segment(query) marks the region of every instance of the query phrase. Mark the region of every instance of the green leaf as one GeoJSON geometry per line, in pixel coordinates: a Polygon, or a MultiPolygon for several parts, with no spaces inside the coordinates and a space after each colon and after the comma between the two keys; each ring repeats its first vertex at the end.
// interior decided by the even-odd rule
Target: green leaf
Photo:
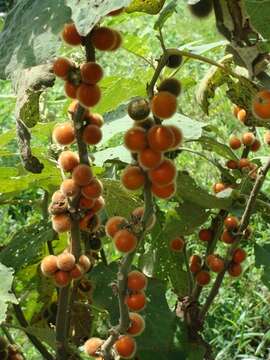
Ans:
{"type": "Polygon", "coordinates": [[[198,141],[204,149],[215,153],[222,157],[223,157],[229,160],[233,159],[234,160],[238,160],[237,156],[235,154],[231,149],[230,147],[224,144],[219,142],[214,138],[206,136],[202,136],[198,141]]]}
{"type": "Polygon", "coordinates": [[[177,188],[176,197],[180,198],[188,202],[196,204],[200,207],[206,209],[210,209],[214,208],[221,209],[226,209],[230,207],[232,200],[229,198],[219,198],[215,196],[210,194],[204,189],[198,186],[192,177],[188,173],[184,172],[178,172],[177,181],[177,188]]]}
{"type": "Polygon", "coordinates": [[[11,129],[13,130],[9,130],[5,132],[0,135],[0,146],[2,147],[6,145],[11,142],[11,141],[15,139],[16,135],[16,133],[15,129],[11,129]]]}
{"type": "Polygon", "coordinates": [[[262,280],[265,286],[267,286],[269,290],[270,288],[270,243],[268,243],[261,245],[255,244],[254,248],[255,256],[255,266],[259,268],[262,266],[263,268],[262,280]]]}
{"type": "Polygon", "coordinates": [[[52,349],[56,350],[56,343],[55,336],[55,332],[54,330],[49,328],[49,327],[44,328],[36,326],[29,326],[25,328],[24,327],[24,331],[29,334],[38,337],[38,339],[50,346],[52,349]]]}
{"type": "Polygon", "coordinates": [[[166,120],[166,124],[171,125],[175,125],[181,128],[185,140],[196,140],[200,138],[202,136],[203,128],[207,126],[207,124],[198,121],[190,118],[179,113],[176,113],[173,117],[172,119],[166,120]]]}
{"type": "Polygon", "coordinates": [[[3,30],[0,34],[0,78],[4,79],[16,71],[25,68],[41,64],[54,57],[61,43],[59,34],[66,22],[70,21],[71,13],[70,8],[66,6],[64,0],[55,1],[53,0],[26,0],[17,2],[14,7],[7,16],[3,30]]]}
{"type": "Polygon", "coordinates": [[[167,5],[166,6],[160,13],[157,21],[155,22],[154,27],[155,30],[162,29],[162,28],[166,22],[176,11],[176,7],[177,5],[176,0],[173,0],[167,5]]]}
{"type": "Polygon", "coordinates": [[[163,6],[165,2],[165,0],[133,0],[129,6],[127,7],[126,12],[131,13],[137,11],[141,12],[145,12],[149,14],[155,14],[159,13],[163,6]]]}
{"type": "Polygon", "coordinates": [[[98,146],[102,146],[115,135],[126,131],[133,126],[133,122],[134,123],[128,115],[125,115],[125,116],[119,119],[111,121],[112,122],[107,123],[106,122],[102,128],[102,130],[103,136],[101,141],[98,146]]]}
{"type": "Polygon", "coordinates": [[[262,36],[266,39],[270,39],[270,30],[269,26],[270,18],[270,1],[258,0],[257,1],[251,0],[244,0],[245,7],[250,17],[251,23],[262,36]]]}
{"type": "Polygon", "coordinates": [[[1,251],[0,256],[0,261],[5,265],[13,268],[16,272],[27,266],[36,262],[40,254],[42,248],[45,242],[54,240],[54,233],[50,223],[41,221],[28,226],[26,226],[15,233],[11,235],[10,240],[7,246],[1,251]]]}
{"type": "Polygon", "coordinates": [[[0,263],[0,276],[1,280],[0,293],[0,325],[4,320],[5,322],[6,313],[8,305],[9,302],[16,303],[17,303],[17,300],[12,292],[11,293],[13,278],[13,269],[11,269],[0,263]]]}
{"type": "Polygon", "coordinates": [[[98,166],[103,166],[103,164],[107,161],[109,162],[113,160],[118,160],[126,164],[131,162],[132,159],[130,153],[124,146],[120,145],[115,147],[105,149],[94,153],[94,159],[95,157],[94,163],[98,166]]]}

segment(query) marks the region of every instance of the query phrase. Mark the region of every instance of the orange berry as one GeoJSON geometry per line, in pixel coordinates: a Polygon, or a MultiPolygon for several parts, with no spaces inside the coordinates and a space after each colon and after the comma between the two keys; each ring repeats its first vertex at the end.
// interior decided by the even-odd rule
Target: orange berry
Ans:
{"type": "Polygon", "coordinates": [[[170,249],[175,252],[182,252],[183,248],[184,250],[185,243],[184,239],[180,237],[179,237],[177,238],[176,238],[170,241],[170,249]]]}
{"type": "Polygon", "coordinates": [[[74,128],[71,123],[70,123],[67,122],[60,125],[58,125],[54,128],[53,133],[53,138],[58,144],[63,145],[69,145],[73,143],[75,139],[75,133],[74,128]]]}
{"type": "Polygon", "coordinates": [[[177,100],[176,96],[166,91],[163,91],[159,92],[155,95],[154,96],[151,103],[151,107],[153,114],[157,117],[161,119],[165,119],[169,118],[173,116],[177,109],[177,100]]]}
{"type": "Polygon", "coordinates": [[[254,116],[262,120],[266,120],[270,119],[270,91],[268,90],[262,90],[257,93],[252,102],[252,111],[254,116]]]}
{"type": "Polygon", "coordinates": [[[121,229],[121,225],[123,225],[127,223],[126,219],[124,217],[118,216],[113,216],[115,217],[111,217],[107,222],[105,226],[105,229],[107,236],[112,237],[121,229]]]}
{"type": "Polygon", "coordinates": [[[101,339],[96,337],[94,337],[87,340],[84,345],[84,350],[87,355],[91,356],[95,356],[97,351],[98,351],[104,342],[105,341],[101,339]]]}
{"type": "Polygon", "coordinates": [[[91,34],[91,40],[94,47],[99,50],[104,51],[110,50],[114,47],[117,40],[115,31],[107,27],[98,27],[93,30],[91,34]]]}
{"type": "Polygon", "coordinates": [[[228,168],[233,170],[238,169],[238,167],[239,165],[237,161],[233,160],[230,160],[226,162],[226,165],[228,168]]]}
{"type": "Polygon", "coordinates": [[[250,163],[249,159],[245,158],[241,158],[239,161],[239,168],[241,169],[247,167],[251,166],[250,165],[250,163]]]}
{"type": "Polygon", "coordinates": [[[101,91],[98,85],[94,84],[95,85],[90,85],[83,83],[81,84],[80,84],[77,90],[76,96],[82,106],[86,107],[92,107],[96,105],[99,101],[101,97],[101,91]]]}
{"type": "Polygon", "coordinates": [[[264,135],[264,141],[266,145],[270,145],[270,131],[269,130],[265,132],[264,135]]]}
{"type": "Polygon", "coordinates": [[[130,129],[125,133],[124,138],[124,143],[127,149],[128,149],[132,152],[137,152],[141,151],[147,147],[146,131],[142,128],[137,126],[130,129]]]}
{"type": "Polygon", "coordinates": [[[67,96],[73,99],[76,99],[77,95],[78,85],[73,84],[72,82],[66,81],[65,80],[64,89],[66,96],[67,96]]]}
{"type": "Polygon", "coordinates": [[[240,249],[242,248],[238,248],[234,250],[232,258],[233,262],[237,264],[241,263],[245,260],[247,255],[245,251],[246,250],[240,249]]]}
{"type": "Polygon", "coordinates": [[[224,225],[227,229],[228,230],[235,230],[237,229],[239,225],[239,221],[237,217],[233,216],[230,216],[226,217],[224,221],[224,225]]]}
{"type": "Polygon", "coordinates": [[[66,23],[62,32],[62,37],[65,42],[70,45],[75,46],[80,45],[81,43],[81,37],[76,28],[75,24],[71,23],[67,24],[66,23]]]}
{"type": "Polygon", "coordinates": [[[168,150],[174,145],[175,141],[174,133],[170,127],[161,125],[156,125],[152,127],[151,127],[147,134],[147,138],[149,145],[149,147],[155,151],[166,151],[168,150]]]}
{"type": "Polygon", "coordinates": [[[79,158],[77,154],[71,151],[63,151],[60,155],[58,159],[58,163],[62,170],[68,172],[73,170],[79,163],[79,158]]]}
{"type": "Polygon", "coordinates": [[[127,278],[127,288],[132,291],[136,292],[144,290],[147,286],[147,279],[145,275],[139,271],[134,270],[134,271],[129,272],[127,278]]]}
{"type": "Polygon", "coordinates": [[[140,188],[144,185],[145,181],[145,176],[143,172],[140,167],[136,166],[127,166],[122,173],[121,177],[121,181],[124,187],[129,190],[136,190],[140,188]]]}
{"type": "Polygon", "coordinates": [[[60,270],[65,271],[70,271],[74,268],[76,261],[74,255],[70,253],[63,253],[57,256],[57,265],[60,270]]]}
{"type": "Polygon", "coordinates": [[[86,120],[92,125],[95,125],[99,127],[102,127],[104,123],[104,119],[103,119],[102,115],[101,115],[97,113],[91,113],[86,116],[86,120]]]}
{"type": "Polygon", "coordinates": [[[85,164],[81,164],[74,168],[74,169],[72,173],[72,178],[77,185],[80,186],[85,186],[89,184],[93,177],[93,174],[91,169],[90,166],[89,166],[85,164]]]}
{"type": "Polygon", "coordinates": [[[130,321],[130,325],[127,331],[128,334],[134,337],[137,336],[138,336],[144,331],[145,327],[145,322],[144,318],[140,315],[134,312],[130,312],[129,315],[130,321]]]}
{"type": "Polygon", "coordinates": [[[82,268],[81,269],[80,265],[76,264],[72,270],[70,272],[70,277],[75,280],[79,279],[83,276],[84,272],[82,268]]]}
{"type": "Polygon", "coordinates": [[[112,31],[114,31],[115,41],[114,45],[113,46],[110,50],[111,51],[115,51],[120,48],[120,47],[122,44],[122,37],[120,32],[115,30],[112,31]]]}
{"type": "Polygon", "coordinates": [[[245,123],[246,117],[247,119],[247,114],[245,109],[240,109],[237,115],[238,120],[242,122],[243,123],[245,123]]]}
{"type": "Polygon", "coordinates": [[[146,297],[143,291],[142,292],[134,293],[131,294],[126,296],[125,301],[129,309],[130,310],[138,312],[143,310],[145,308],[146,304],[146,297]]]}
{"type": "Polygon", "coordinates": [[[228,230],[224,230],[221,236],[221,240],[225,243],[227,244],[231,244],[235,242],[235,238],[228,230]]]}
{"type": "Polygon", "coordinates": [[[59,190],[57,190],[52,196],[52,202],[55,203],[60,203],[65,202],[66,198],[64,194],[59,190]]]}
{"type": "Polygon", "coordinates": [[[91,263],[89,257],[85,255],[81,255],[78,262],[81,267],[82,267],[85,272],[87,272],[91,267],[91,263]]]}
{"type": "Polygon", "coordinates": [[[222,259],[215,255],[211,254],[212,255],[208,255],[206,259],[207,264],[210,270],[217,273],[221,272],[224,268],[224,261],[222,259]]]}
{"type": "Polygon", "coordinates": [[[120,336],[116,342],[115,341],[114,347],[117,353],[121,358],[125,359],[129,359],[133,358],[136,352],[136,344],[135,340],[131,337],[127,335],[123,335],[121,336],[120,336]]]}
{"type": "Polygon", "coordinates": [[[116,248],[119,252],[126,253],[133,252],[135,249],[137,245],[137,239],[135,235],[128,230],[126,229],[122,229],[118,231],[117,231],[115,235],[113,237],[114,244],[116,248]]]}
{"type": "Polygon", "coordinates": [[[89,184],[81,188],[81,192],[84,197],[88,199],[95,199],[99,197],[102,194],[103,190],[103,186],[101,181],[96,178],[93,178],[89,183],[89,184]]]}
{"type": "MultiPolygon", "coordinates": [[[[136,221],[141,221],[143,217],[144,213],[144,208],[143,206],[135,208],[132,212],[132,216],[136,218],[138,220],[136,221]]],[[[151,230],[154,226],[156,222],[156,217],[154,213],[149,217],[147,224],[146,225],[146,230],[151,230]]]]}
{"type": "Polygon", "coordinates": [[[199,239],[205,242],[209,242],[213,240],[213,233],[211,229],[201,229],[199,232],[199,239]]]}
{"type": "Polygon", "coordinates": [[[242,268],[240,264],[231,263],[228,269],[228,271],[229,275],[233,277],[237,277],[241,275],[242,271],[242,268]]]}
{"type": "Polygon", "coordinates": [[[43,275],[48,277],[53,275],[58,269],[57,264],[57,257],[53,255],[48,255],[42,260],[41,265],[41,272],[42,270],[43,275]]]}
{"type": "Polygon", "coordinates": [[[116,16],[120,14],[124,11],[124,7],[117,9],[112,11],[107,14],[107,16],[116,16]]]}
{"type": "Polygon", "coordinates": [[[246,146],[250,146],[254,143],[255,139],[255,137],[253,133],[251,132],[247,132],[242,135],[242,143],[246,146]]]}
{"type": "Polygon", "coordinates": [[[236,118],[237,118],[238,112],[242,109],[238,106],[236,104],[233,108],[233,113],[236,118]]]}
{"type": "Polygon", "coordinates": [[[136,121],[140,121],[144,120],[149,116],[150,112],[150,108],[149,103],[146,99],[138,97],[137,97],[129,103],[128,108],[127,110],[129,115],[131,118],[132,119],[136,121]]]}
{"type": "Polygon", "coordinates": [[[99,126],[94,125],[88,125],[84,128],[82,136],[83,140],[86,144],[92,145],[96,145],[97,144],[101,141],[102,137],[102,133],[99,126]]]}
{"type": "Polygon", "coordinates": [[[103,71],[102,67],[98,64],[94,62],[87,62],[89,63],[84,63],[80,68],[81,78],[84,83],[91,84],[95,84],[99,82],[102,79],[103,75],[103,71]]]}
{"type": "Polygon", "coordinates": [[[93,208],[95,201],[94,199],[86,198],[82,196],[80,199],[79,204],[80,209],[89,209],[93,208]]]}
{"type": "Polygon", "coordinates": [[[79,186],[75,183],[73,179],[64,179],[60,187],[61,192],[67,197],[71,197],[76,196],[79,192],[80,190],[79,186]]]}
{"type": "Polygon", "coordinates": [[[92,206],[92,211],[95,213],[97,213],[102,210],[105,206],[105,201],[103,197],[101,196],[99,196],[95,201],[93,207],[92,206]]]}
{"type": "Polygon", "coordinates": [[[201,257],[197,255],[192,255],[189,260],[189,266],[190,270],[192,273],[196,273],[200,271],[201,270],[201,266],[202,262],[201,257]]]}
{"type": "Polygon", "coordinates": [[[229,147],[230,145],[231,149],[236,150],[240,148],[242,144],[240,139],[239,138],[235,136],[231,136],[229,142],[229,147]]]}
{"type": "Polygon", "coordinates": [[[205,271],[206,270],[202,270],[198,272],[195,277],[196,282],[201,286],[205,286],[205,285],[209,284],[210,280],[211,280],[209,272],[205,271]]]}
{"type": "Polygon", "coordinates": [[[53,64],[53,70],[55,75],[63,79],[67,79],[66,78],[73,67],[74,65],[69,59],[62,57],[60,57],[56,59],[53,64]]]}
{"type": "Polygon", "coordinates": [[[251,146],[250,149],[252,152],[256,152],[260,149],[261,145],[261,142],[257,139],[256,138],[254,142],[251,146]]]}
{"type": "Polygon", "coordinates": [[[163,199],[168,199],[175,195],[176,187],[175,181],[165,186],[160,187],[153,183],[151,186],[151,192],[157,197],[163,199]]]}
{"type": "Polygon", "coordinates": [[[216,183],[215,185],[214,183],[213,190],[215,193],[218,193],[225,190],[227,188],[226,184],[222,183],[216,183]]]}
{"type": "Polygon", "coordinates": [[[173,125],[169,125],[168,128],[173,132],[174,138],[174,142],[172,146],[171,145],[171,150],[177,149],[181,144],[183,139],[183,135],[182,131],[178,127],[173,125]]]}
{"type": "Polygon", "coordinates": [[[157,168],[153,169],[150,170],[148,174],[151,181],[155,184],[161,187],[164,186],[168,185],[173,182],[176,176],[176,168],[172,161],[168,159],[165,159],[157,168]]]}
{"type": "Polygon", "coordinates": [[[59,215],[54,215],[52,218],[52,226],[54,230],[58,233],[61,233],[69,231],[71,228],[71,220],[69,215],[63,214],[57,214],[59,215]]]}
{"type": "Polygon", "coordinates": [[[163,159],[163,155],[160,151],[156,151],[150,148],[146,148],[139,152],[138,159],[138,161],[141,167],[147,170],[150,169],[156,168],[161,163],[163,159]]]}
{"type": "Polygon", "coordinates": [[[56,286],[60,287],[64,287],[68,285],[70,282],[71,278],[69,272],[67,272],[59,270],[54,275],[54,281],[56,285],[56,286]]]}

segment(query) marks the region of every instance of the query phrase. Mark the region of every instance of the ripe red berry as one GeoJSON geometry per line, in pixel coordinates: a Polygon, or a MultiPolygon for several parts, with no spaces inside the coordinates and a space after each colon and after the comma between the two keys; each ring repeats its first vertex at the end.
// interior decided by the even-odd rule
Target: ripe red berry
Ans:
{"type": "Polygon", "coordinates": [[[146,304],[146,297],[143,291],[142,292],[134,293],[131,294],[126,297],[125,301],[127,305],[130,310],[138,312],[143,310],[145,308],[146,304]]]}
{"type": "Polygon", "coordinates": [[[247,254],[246,254],[245,250],[241,249],[242,248],[238,248],[234,250],[232,258],[233,262],[238,264],[243,262],[246,258],[247,254]]]}
{"type": "Polygon", "coordinates": [[[185,245],[185,242],[183,238],[179,237],[176,238],[170,241],[170,249],[175,252],[181,252],[183,249],[185,245]]]}
{"type": "Polygon", "coordinates": [[[127,288],[130,290],[135,292],[144,290],[147,286],[147,280],[146,276],[142,273],[134,270],[134,271],[129,272],[127,278],[127,288]]]}
{"type": "Polygon", "coordinates": [[[236,263],[233,263],[229,265],[228,271],[229,275],[233,277],[237,277],[241,275],[242,271],[242,269],[241,265],[236,263]]]}
{"type": "Polygon", "coordinates": [[[135,340],[131,337],[127,335],[123,335],[119,337],[119,338],[115,343],[114,347],[119,356],[124,359],[129,359],[133,358],[136,352],[136,344],[135,340]]]}
{"type": "Polygon", "coordinates": [[[228,216],[226,219],[225,217],[224,224],[228,231],[229,230],[235,230],[237,229],[239,225],[239,221],[237,217],[233,216],[228,216]]]}
{"type": "Polygon", "coordinates": [[[128,253],[134,251],[137,245],[137,239],[135,235],[128,230],[127,229],[124,229],[117,231],[113,238],[114,244],[116,248],[119,252],[126,253],[128,253]]]}
{"type": "Polygon", "coordinates": [[[209,283],[211,279],[209,272],[205,271],[206,270],[202,270],[198,272],[195,277],[196,281],[200,286],[204,286],[208,284],[209,284],[209,283]]]}
{"type": "Polygon", "coordinates": [[[200,240],[207,242],[208,242],[212,241],[213,237],[213,233],[211,229],[201,229],[199,232],[199,236],[200,240]]]}

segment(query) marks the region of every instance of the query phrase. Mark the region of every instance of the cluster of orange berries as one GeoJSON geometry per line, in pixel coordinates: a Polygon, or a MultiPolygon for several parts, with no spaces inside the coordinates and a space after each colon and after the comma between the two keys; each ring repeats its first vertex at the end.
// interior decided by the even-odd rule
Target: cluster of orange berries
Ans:
{"type": "Polygon", "coordinates": [[[91,263],[89,259],[86,255],[81,255],[76,265],[76,260],[74,255],[68,252],[64,252],[57,256],[49,255],[44,258],[41,263],[41,270],[44,276],[55,279],[54,280],[55,285],[59,287],[64,287],[68,285],[72,280],[77,280],[81,278],[91,267],[91,263]]]}
{"type": "Polygon", "coordinates": [[[183,137],[181,130],[177,126],[171,125],[156,124],[149,116],[151,109],[154,116],[160,119],[166,119],[172,116],[176,112],[177,103],[176,92],[179,96],[180,90],[180,84],[178,80],[174,79],[167,79],[160,84],[158,93],[153,98],[150,105],[146,99],[140,98],[134,100],[129,104],[128,109],[129,116],[135,121],[135,125],[125,133],[124,139],[124,143],[127,149],[133,153],[138,165],[129,165],[123,172],[121,178],[122,184],[129,190],[136,190],[144,186],[147,176],[151,182],[151,190],[154,195],[163,199],[168,199],[174,195],[176,188],[175,180],[176,178],[176,168],[172,161],[165,157],[164,153],[175,150],[181,145],[183,137]]]}
{"type": "MultiPolygon", "coordinates": [[[[145,308],[146,304],[146,298],[144,292],[147,286],[147,279],[144,274],[140,272],[135,270],[128,273],[127,278],[127,293],[125,301],[128,307],[129,311],[129,317],[130,321],[129,326],[125,334],[120,335],[116,341],[113,348],[117,355],[124,359],[128,359],[133,358],[136,352],[137,346],[134,337],[138,336],[144,331],[145,327],[145,321],[141,314],[136,313],[141,311],[145,308]]],[[[104,340],[94,337],[87,340],[84,346],[85,351],[88,355],[96,357],[100,349],[104,342],[104,340]]]]}

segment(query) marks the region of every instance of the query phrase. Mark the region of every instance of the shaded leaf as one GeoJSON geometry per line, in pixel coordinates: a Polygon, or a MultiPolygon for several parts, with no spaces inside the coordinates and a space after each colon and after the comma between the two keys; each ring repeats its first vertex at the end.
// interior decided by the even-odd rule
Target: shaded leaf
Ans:
{"type": "Polygon", "coordinates": [[[4,320],[5,322],[6,313],[8,305],[9,302],[16,303],[17,303],[17,300],[12,292],[11,293],[13,278],[13,269],[11,269],[0,263],[0,276],[1,280],[0,293],[0,325],[4,320]]]}
{"type": "Polygon", "coordinates": [[[265,286],[267,286],[269,290],[270,288],[270,244],[268,243],[261,245],[255,244],[254,250],[255,254],[255,264],[258,268],[262,266],[263,268],[262,280],[265,286]]]}
{"type": "Polygon", "coordinates": [[[235,154],[230,147],[224,144],[219,142],[214,138],[206,136],[202,136],[198,141],[204,149],[215,153],[229,160],[233,159],[234,160],[238,160],[237,156],[235,154]]]}
{"type": "Polygon", "coordinates": [[[173,0],[167,5],[166,6],[160,13],[157,21],[155,22],[154,27],[155,30],[159,29],[163,29],[162,28],[168,19],[176,12],[176,8],[177,4],[176,0],[173,0]]]}

